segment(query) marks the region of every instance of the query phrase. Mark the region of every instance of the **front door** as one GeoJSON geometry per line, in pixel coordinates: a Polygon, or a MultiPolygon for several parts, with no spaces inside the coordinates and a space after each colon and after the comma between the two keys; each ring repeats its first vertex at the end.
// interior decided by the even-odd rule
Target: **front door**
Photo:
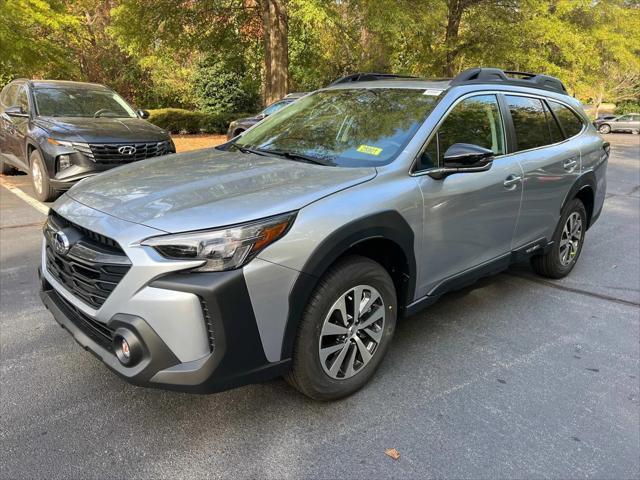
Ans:
{"type": "Polygon", "coordinates": [[[506,155],[504,124],[496,96],[491,94],[480,94],[465,98],[457,103],[439,126],[419,158],[417,176],[423,199],[423,256],[419,260],[418,295],[423,296],[434,292],[437,287],[448,279],[469,269],[491,262],[510,252],[521,200],[521,185],[522,171],[516,158],[506,155]],[[496,155],[492,166],[488,171],[451,174],[442,179],[434,179],[428,175],[429,170],[442,166],[445,150],[455,143],[468,143],[491,149],[496,155]]]}

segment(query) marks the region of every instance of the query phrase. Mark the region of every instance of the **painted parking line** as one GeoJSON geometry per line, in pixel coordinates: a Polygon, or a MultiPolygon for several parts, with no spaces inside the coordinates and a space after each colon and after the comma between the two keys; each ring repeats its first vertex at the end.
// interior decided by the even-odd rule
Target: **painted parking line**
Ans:
{"type": "Polygon", "coordinates": [[[49,207],[44,204],[36,199],[27,194],[18,188],[12,185],[8,182],[2,177],[0,177],[0,185],[2,186],[15,195],[31,206],[44,215],[48,215],[49,207]]]}

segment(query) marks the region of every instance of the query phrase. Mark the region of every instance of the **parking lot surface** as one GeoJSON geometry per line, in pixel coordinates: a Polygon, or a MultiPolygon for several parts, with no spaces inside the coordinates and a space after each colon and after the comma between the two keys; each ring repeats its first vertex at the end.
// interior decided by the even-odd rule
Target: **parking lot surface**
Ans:
{"type": "MultiPolygon", "coordinates": [[[[0,264],[1,268],[0,329],[0,478],[200,478],[204,477],[261,478],[423,478],[427,477],[472,478],[638,478],[640,474],[640,136],[619,134],[606,136],[613,148],[608,171],[608,193],[602,217],[587,234],[580,260],[569,278],[549,282],[533,275],[525,264],[446,296],[424,312],[401,322],[387,357],[368,387],[349,398],[335,403],[317,403],[299,395],[280,379],[206,397],[133,387],[118,378],[89,353],[82,350],[55,322],[39,301],[36,272],[44,215],[0,185],[0,264]],[[401,458],[394,460],[384,454],[386,448],[397,448],[401,458]]],[[[31,194],[27,175],[2,178],[2,182],[31,194]]]]}

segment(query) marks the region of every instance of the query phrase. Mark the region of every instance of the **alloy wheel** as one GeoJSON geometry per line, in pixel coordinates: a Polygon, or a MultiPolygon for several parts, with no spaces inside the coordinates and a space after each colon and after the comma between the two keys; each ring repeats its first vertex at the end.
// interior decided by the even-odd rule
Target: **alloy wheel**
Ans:
{"type": "Polygon", "coordinates": [[[43,191],[43,184],[42,186],[43,174],[40,165],[39,161],[34,161],[31,170],[34,188],[39,195],[41,195],[43,191]]]}
{"type": "Polygon", "coordinates": [[[371,360],[378,350],[383,335],[386,315],[384,302],[381,295],[374,287],[367,285],[358,285],[341,295],[332,306],[323,323],[319,340],[319,351],[320,361],[324,371],[329,377],[340,380],[352,377],[361,371],[371,360]]]}
{"type": "Polygon", "coordinates": [[[574,212],[568,217],[564,226],[560,240],[559,249],[559,255],[560,263],[564,266],[566,266],[573,262],[578,254],[582,237],[582,218],[578,212],[574,212]]]}

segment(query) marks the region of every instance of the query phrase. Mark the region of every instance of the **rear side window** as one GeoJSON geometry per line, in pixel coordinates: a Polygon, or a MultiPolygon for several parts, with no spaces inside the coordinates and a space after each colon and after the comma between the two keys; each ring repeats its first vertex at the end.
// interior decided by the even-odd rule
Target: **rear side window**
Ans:
{"type": "Polygon", "coordinates": [[[439,127],[437,132],[431,140],[420,158],[418,169],[422,170],[435,167],[441,164],[445,153],[449,147],[456,143],[468,143],[490,149],[497,155],[505,154],[502,121],[496,97],[492,95],[480,95],[464,99],[456,105],[439,127]]]}
{"type": "Polygon", "coordinates": [[[572,137],[580,132],[583,127],[583,122],[572,110],[565,106],[553,101],[548,101],[550,106],[563,129],[567,138],[572,137]]]}
{"type": "Polygon", "coordinates": [[[549,109],[548,105],[544,105],[545,113],[550,134],[551,143],[556,143],[564,140],[564,137],[556,119],[549,109]]]}
{"type": "Polygon", "coordinates": [[[517,143],[517,151],[526,150],[543,146],[553,143],[550,132],[546,113],[542,101],[536,98],[513,96],[506,96],[507,101],[513,122],[517,143]]]}

